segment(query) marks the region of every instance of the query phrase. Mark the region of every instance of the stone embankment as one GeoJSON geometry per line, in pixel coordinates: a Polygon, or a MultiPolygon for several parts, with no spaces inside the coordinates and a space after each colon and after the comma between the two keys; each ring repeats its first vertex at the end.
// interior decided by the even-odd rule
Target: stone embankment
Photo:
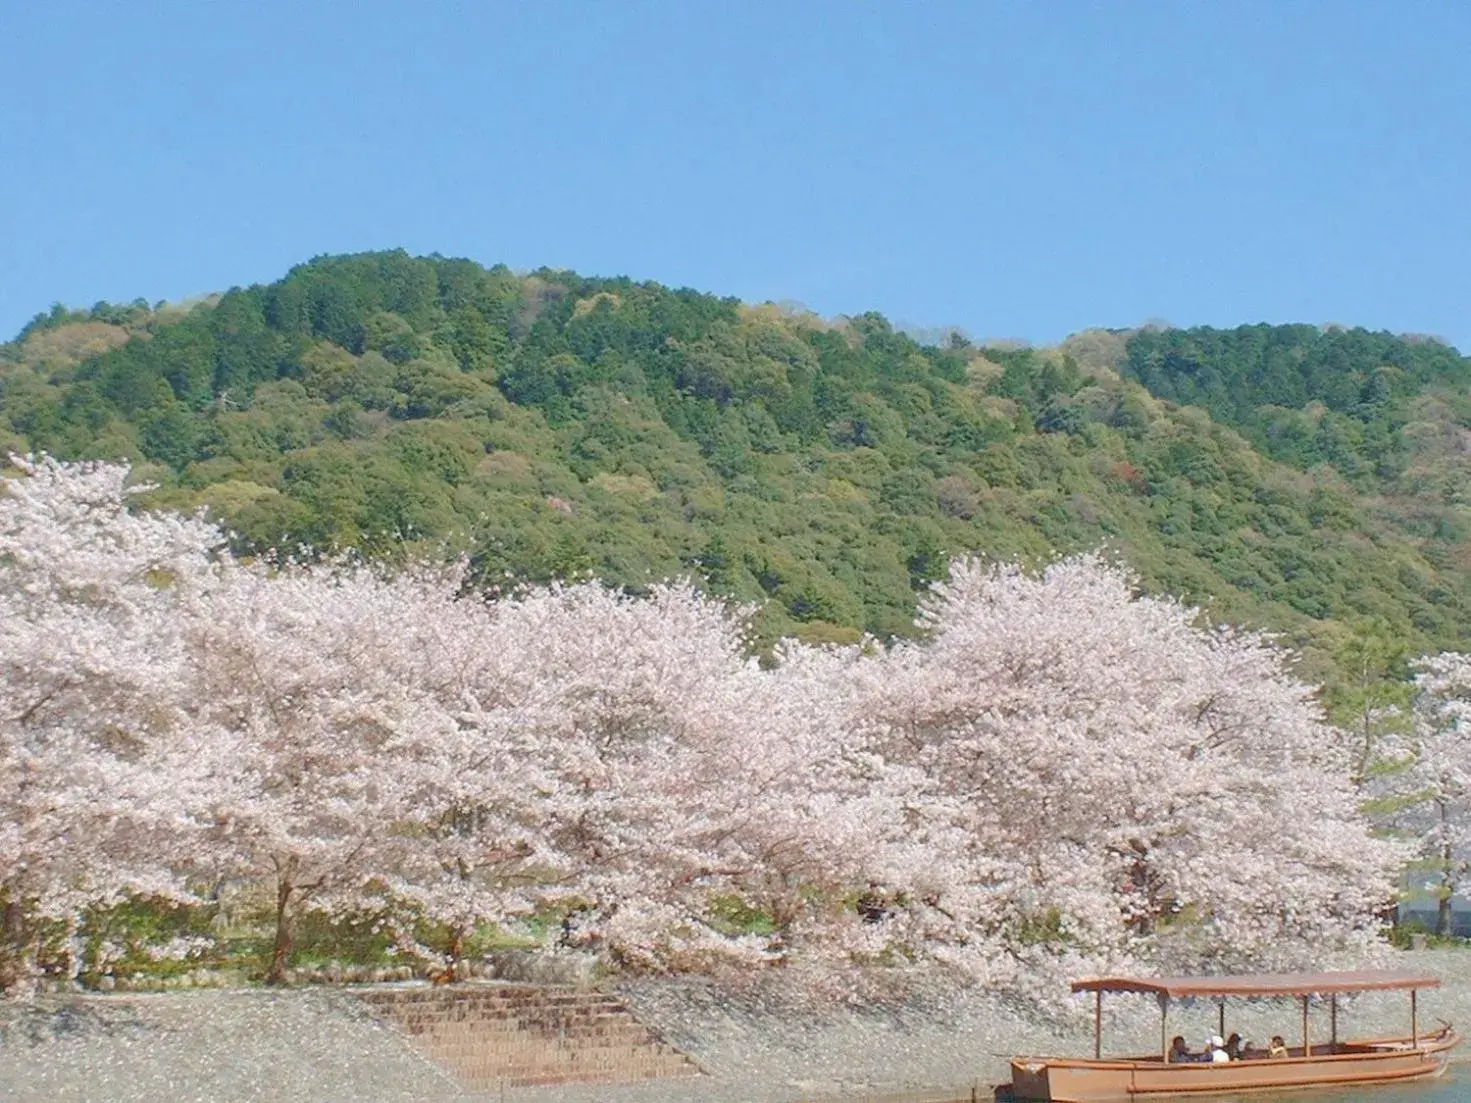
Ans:
{"type": "MultiPolygon", "coordinates": [[[[0,1005],[0,1099],[11,1101],[318,1101],[453,1101],[457,1103],[748,1103],[832,1099],[919,1103],[989,1097],[991,1086],[1005,1077],[1008,1056],[1020,1052],[1086,1052],[1092,1027],[1082,1021],[1065,1028],[1040,1023],[1025,1008],[993,996],[914,985],[903,1000],[848,1006],[805,1001],[771,984],[732,989],[703,981],[645,981],[599,990],[489,983],[435,988],[417,985],[272,991],[244,990],[44,997],[26,1005],[0,1005]]],[[[1421,1023],[1431,1027],[1440,1017],[1471,1026],[1471,951],[1427,951],[1405,956],[1404,966],[1440,974],[1447,986],[1420,996],[1421,1023]]],[[[1144,1050],[1158,1044],[1159,1023],[1150,1001],[1118,997],[1106,1015],[1106,1045],[1144,1050]]],[[[1392,1031],[1408,1026],[1403,997],[1374,995],[1355,1002],[1340,1018],[1344,1033],[1392,1031]]],[[[1231,1009],[1231,1027],[1257,1039],[1295,1027],[1295,1011],[1268,1003],[1231,1009]]],[[[1171,1031],[1195,1039],[1214,1030],[1214,1005],[1180,1010],[1171,1017],[1171,1031]]]]}
{"type": "Polygon", "coordinates": [[[403,1031],[416,1049],[453,1074],[464,1089],[483,1092],[508,1088],[691,1078],[702,1075],[697,1065],[634,1018],[624,1001],[611,994],[567,987],[491,984],[409,989],[393,988],[362,991],[359,998],[403,1031]]]}

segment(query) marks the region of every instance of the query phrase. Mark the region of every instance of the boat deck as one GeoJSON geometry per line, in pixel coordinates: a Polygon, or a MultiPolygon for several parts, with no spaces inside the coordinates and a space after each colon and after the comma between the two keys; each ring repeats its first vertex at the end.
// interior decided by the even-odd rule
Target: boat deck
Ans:
{"type": "Polygon", "coordinates": [[[1226,1063],[1185,1062],[1168,1064],[1160,1055],[1096,1059],[1018,1058],[1012,1062],[1011,1098],[1042,1103],[1113,1103],[1158,1097],[1287,1090],[1316,1086],[1389,1083],[1433,1078],[1444,1073],[1449,1051],[1460,1039],[1449,1029],[1441,1034],[1412,1041],[1409,1037],[1349,1041],[1313,1047],[1309,1056],[1295,1046],[1286,1058],[1252,1057],[1226,1063]]]}

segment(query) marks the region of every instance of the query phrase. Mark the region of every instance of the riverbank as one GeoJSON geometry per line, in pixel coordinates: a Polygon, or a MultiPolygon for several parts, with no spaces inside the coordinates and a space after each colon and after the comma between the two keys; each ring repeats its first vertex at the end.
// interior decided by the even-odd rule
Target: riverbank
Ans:
{"type": "MultiPolygon", "coordinates": [[[[965,1097],[973,1085],[983,1097],[1006,1076],[1008,1057],[1019,1052],[1085,1052],[1091,1044],[1091,1026],[1081,1021],[1065,1030],[1039,1021],[1022,1007],[988,994],[914,988],[901,1003],[842,1006],[804,1001],[770,983],[733,990],[701,979],[633,981],[616,986],[640,1020],[692,1057],[708,1075],[692,1080],[466,1093],[442,1070],[419,1055],[395,1029],[382,1025],[352,993],[343,989],[198,991],[185,993],[47,997],[29,1005],[0,1006],[0,1100],[129,1103],[142,1100],[261,1101],[505,1103],[779,1103],[826,1098],[965,1097]]],[[[1421,1022],[1430,1027],[1441,1017],[1471,1027],[1471,950],[1428,950],[1403,955],[1402,966],[1441,975],[1446,985],[1420,996],[1421,1022]]],[[[1117,996],[1106,1007],[1106,1046],[1147,1049],[1157,1044],[1159,1024],[1152,1001],[1117,996]]],[[[1373,995],[1352,1003],[1340,1016],[1344,1034],[1408,1029],[1406,1000],[1401,995],[1373,995]]],[[[1256,1039],[1295,1030],[1296,1012],[1280,1003],[1232,1007],[1230,1027],[1256,1039]]],[[[1172,1013],[1171,1030],[1195,1041],[1215,1028],[1214,1005],[1172,1013]]],[[[1315,1030],[1326,1036],[1326,1011],[1315,1014],[1315,1030]]]]}

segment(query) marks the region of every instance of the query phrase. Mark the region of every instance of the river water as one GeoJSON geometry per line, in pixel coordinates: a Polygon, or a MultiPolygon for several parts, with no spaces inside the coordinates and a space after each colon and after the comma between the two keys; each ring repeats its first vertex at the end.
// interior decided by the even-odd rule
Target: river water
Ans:
{"type": "Polygon", "coordinates": [[[1428,1084],[1390,1085],[1371,1088],[1335,1089],[1314,1089],[1282,1094],[1245,1094],[1238,1096],[1225,1094],[1206,1097],[1212,1103],[1471,1103],[1471,1064],[1453,1065],[1444,1076],[1428,1084]]]}
{"type": "MultiPolygon", "coordinates": [[[[1287,1103],[1291,1100],[1297,1103],[1468,1103],[1471,1099],[1471,1067],[1462,1066],[1459,1070],[1454,1067],[1443,1077],[1429,1084],[1386,1086],[1376,1088],[1338,1089],[1320,1089],[1284,1095],[1257,1095],[1240,1097],[1240,1103],[1264,1103],[1269,1100],[1273,1103],[1287,1103]]],[[[1216,1103],[1225,1103],[1233,1097],[1227,1096],[1213,1097],[1216,1103]]]]}
{"type": "Polygon", "coordinates": [[[1471,1099],[1471,1067],[1462,1066],[1459,1070],[1454,1067],[1443,1077],[1429,1084],[1384,1086],[1375,1088],[1337,1089],[1317,1089],[1287,1094],[1230,1096],[1224,1095],[1211,1097],[1212,1103],[1324,1103],[1468,1103],[1471,1099]]]}
{"type": "MultiPolygon", "coordinates": [[[[1471,1063],[1453,1062],[1447,1073],[1436,1081],[1423,1084],[1389,1085],[1371,1088],[1331,1089],[1310,1089],[1287,1093],[1260,1094],[1252,1093],[1239,1095],[1223,1094],[1204,1097],[1201,1103],[1276,1103],[1471,1103],[1471,1063]]],[[[929,1103],[938,1097],[932,1096],[916,1096],[912,1103],[929,1103]]],[[[956,1103],[965,1103],[963,1095],[956,1103]]],[[[982,1097],[989,1103],[992,1096],[982,1097]]],[[[894,1103],[902,1103],[897,1097],[894,1103]]]]}

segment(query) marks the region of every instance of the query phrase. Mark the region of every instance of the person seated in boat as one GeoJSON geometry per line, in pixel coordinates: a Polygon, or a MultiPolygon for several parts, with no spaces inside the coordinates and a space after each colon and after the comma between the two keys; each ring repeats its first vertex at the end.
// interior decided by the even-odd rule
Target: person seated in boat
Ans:
{"type": "Polygon", "coordinates": [[[1283,1039],[1279,1034],[1272,1037],[1267,1053],[1268,1057],[1274,1059],[1286,1058],[1290,1055],[1283,1039]]]}
{"type": "Polygon", "coordinates": [[[1231,1058],[1225,1047],[1225,1040],[1219,1035],[1212,1035],[1207,1041],[1206,1049],[1208,1055],[1207,1059],[1212,1063],[1229,1063],[1231,1058]]]}
{"type": "Polygon", "coordinates": [[[1183,1036],[1176,1035],[1172,1040],[1167,1059],[1169,1063],[1198,1063],[1202,1058],[1191,1051],[1188,1047],[1183,1036]]]}
{"type": "Polygon", "coordinates": [[[1233,1031],[1226,1040],[1224,1047],[1230,1060],[1235,1061],[1242,1059],[1242,1048],[1244,1043],[1239,1033],[1233,1031]]]}

